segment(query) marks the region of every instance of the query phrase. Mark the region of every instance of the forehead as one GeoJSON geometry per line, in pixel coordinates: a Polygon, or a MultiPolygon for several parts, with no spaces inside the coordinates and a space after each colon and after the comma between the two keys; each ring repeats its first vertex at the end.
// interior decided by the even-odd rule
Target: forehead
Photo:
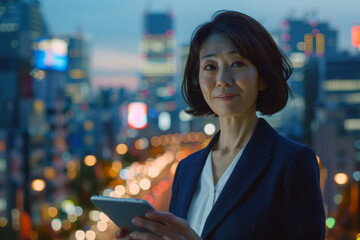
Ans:
{"type": "Polygon", "coordinates": [[[204,41],[200,48],[200,52],[199,57],[201,58],[206,55],[209,54],[216,54],[214,55],[221,53],[236,53],[238,52],[233,43],[227,38],[219,34],[212,34],[204,41]]]}

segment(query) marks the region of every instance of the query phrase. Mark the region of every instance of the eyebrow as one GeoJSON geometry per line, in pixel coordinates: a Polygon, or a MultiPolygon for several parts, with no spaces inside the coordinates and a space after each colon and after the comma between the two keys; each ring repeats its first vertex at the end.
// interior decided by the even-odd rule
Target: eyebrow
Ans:
{"type": "MultiPolygon", "coordinates": [[[[201,57],[200,60],[202,60],[202,59],[216,56],[216,54],[214,53],[210,53],[208,54],[207,54],[201,57]]],[[[235,50],[233,49],[229,51],[228,54],[237,54],[239,53],[235,50]]]]}

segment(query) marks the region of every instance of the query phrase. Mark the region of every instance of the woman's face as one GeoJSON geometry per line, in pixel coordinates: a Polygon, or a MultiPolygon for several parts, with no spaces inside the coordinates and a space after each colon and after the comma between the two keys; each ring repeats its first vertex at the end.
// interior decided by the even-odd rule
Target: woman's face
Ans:
{"type": "Polygon", "coordinates": [[[250,61],[238,54],[232,42],[219,34],[215,34],[209,36],[201,46],[199,56],[200,60],[199,79],[200,87],[205,100],[211,109],[220,117],[233,117],[237,116],[241,117],[255,114],[256,110],[256,102],[259,90],[264,90],[265,86],[262,81],[259,81],[257,69],[250,61]]]}

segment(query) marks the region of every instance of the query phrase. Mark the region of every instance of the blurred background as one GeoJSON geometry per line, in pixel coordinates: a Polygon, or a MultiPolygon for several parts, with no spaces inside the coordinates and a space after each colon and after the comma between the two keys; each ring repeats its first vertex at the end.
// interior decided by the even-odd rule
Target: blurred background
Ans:
{"type": "Polygon", "coordinates": [[[296,95],[283,111],[266,119],[282,134],[312,147],[317,155],[321,173],[320,180],[326,211],[327,239],[360,239],[359,197],[360,161],[360,2],[356,0],[331,1],[319,0],[288,1],[279,0],[268,2],[264,0],[249,1],[167,0],[150,1],[140,0],[105,0],[101,1],[81,0],[0,0],[0,239],[74,239],[78,240],[113,239],[117,227],[89,201],[93,194],[120,197],[139,197],[147,200],[160,210],[167,210],[171,194],[172,179],[179,161],[191,153],[205,147],[213,134],[219,129],[215,118],[193,118],[184,112],[186,106],[181,96],[180,88],[191,35],[196,26],[210,19],[217,10],[224,9],[241,11],[255,18],[267,28],[279,46],[289,57],[295,69],[289,83],[296,95]]]}

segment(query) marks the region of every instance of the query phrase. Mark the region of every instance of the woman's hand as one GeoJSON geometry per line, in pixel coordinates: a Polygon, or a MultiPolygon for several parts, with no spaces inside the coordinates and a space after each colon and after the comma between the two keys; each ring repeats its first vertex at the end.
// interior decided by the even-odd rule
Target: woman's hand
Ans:
{"type": "MultiPolygon", "coordinates": [[[[190,240],[202,240],[190,226],[187,221],[172,214],[168,212],[153,211],[147,213],[145,218],[137,217],[132,220],[133,224],[137,226],[145,229],[150,231],[151,233],[136,232],[136,231],[130,233],[130,239],[143,239],[150,240],[152,239],[157,240],[162,239],[175,240],[179,239],[190,240]]],[[[124,239],[129,239],[127,238],[121,238],[124,239]]],[[[123,237],[128,237],[127,235],[123,237]]]]}
{"type": "Polygon", "coordinates": [[[129,240],[131,239],[128,234],[121,229],[120,229],[117,231],[116,232],[115,236],[117,240],[129,240]]]}

